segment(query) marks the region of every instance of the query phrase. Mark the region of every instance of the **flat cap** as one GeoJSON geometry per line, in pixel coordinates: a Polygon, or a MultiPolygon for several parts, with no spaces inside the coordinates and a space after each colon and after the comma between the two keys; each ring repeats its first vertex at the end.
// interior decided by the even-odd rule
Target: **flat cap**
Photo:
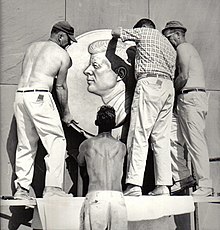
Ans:
{"type": "Polygon", "coordinates": [[[54,28],[58,29],[66,33],[73,42],[77,42],[74,36],[74,28],[66,21],[61,21],[57,22],[57,23],[53,25],[53,29],[54,28]]]}

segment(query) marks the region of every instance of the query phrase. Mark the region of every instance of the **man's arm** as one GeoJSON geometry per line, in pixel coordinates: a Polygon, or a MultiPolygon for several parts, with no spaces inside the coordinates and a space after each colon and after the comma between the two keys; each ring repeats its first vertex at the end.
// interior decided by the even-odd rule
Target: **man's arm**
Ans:
{"type": "Polygon", "coordinates": [[[179,73],[174,82],[174,85],[176,92],[180,91],[186,84],[189,77],[189,67],[190,59],[189,50],[184,47],[181,47],[177,48],[177,64],[179,73]]]}
{"type": "Polygon", "coordinates": [[[122,27],[118,27],[120,28],[113,29],[111,33],[114,38],[121,38],[122,41],[138,41],[140,36],[140,32],[139,28],[133,29],[123,29],[122,27]]]}
{"type": "Polygon", "coordinates": [[[123,157],[125,157],[127,150],[126,146],[123,142],[122,145],[122,149],[123,157]]]}
{"type": "Polygon", "coordinates": [[[64,59],[63,62],[57,76],[56,87],[57,96],[61,109],[62,116],[62,120],[67,124],[69,124],[73,121],[73,117],[71,116],[68,104],[68,90],[66,82],[67,74],[68,70],[71,66],[72,64],[70,59],[69,57],[64,59]]]}
{"type": "Polygon", "coordinates": [[[85,142],[81,144],[79,148],[79,155],[77,156],[77,160],[78,164],[80,167],[85,166],[85,153],[86,149],[85,148],[85,142]]]}

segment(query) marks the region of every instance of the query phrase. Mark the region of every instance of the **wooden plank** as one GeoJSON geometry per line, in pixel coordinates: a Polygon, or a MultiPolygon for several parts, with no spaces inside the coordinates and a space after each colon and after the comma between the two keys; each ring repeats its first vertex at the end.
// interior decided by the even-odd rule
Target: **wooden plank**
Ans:
{"type": "MultiPolygon", "coordinates": [[[[10,198],[11,199],[1,199],[1,206],[30,206],[30,205],[34,206],[37,204],[36,201],[37,199],[41,199],[42,201],[42,198],[34,198],[31,200],[18,200],[10,198]]],[[[209,196],[211,197],[193,197],[193,199],[194,203],[220,203],[220,196],[216,197],[215,197],[209,196]]],[[[181,199],[181,196],[170,196],[170,201],[174,202],[173,201],[175,198],[178,202],[178,199],[181,199]]],[[[73,202],[76,200],[83,199],[80,197],[75,197],[71,198],[73,202]]],[[[56,202],[58,201],[58,200],[54,198],[54,200],[50,200],[56,202]]],[[[134,198],[137,202],[138,198],[135,197],[134,198]]],[[[143,198],[139,197],[142,199],[145,197],[147,198],[147,196],[142,197],[143,198]]],[[[129,201],[133,198],[129,197],[129,201]]],[[[64,200],[66,198],[60,198],[64,200]]],[[[177,205],[179,205],[177,201],[176,204],[177,205]]],[[[160,197],[158,196],[158,198],[162,198],[160,197]]],[[[156,197],[152,198],[155,199],[155,198],[156,197]]],[[[166,199],[168,199],[167,196],[166,199]]]]}
{"type": "Polygon", "coordinates": [[[215,196],[217,197],[213,196],[209,196],[211,197],[193,197],[194,203],[220,203],[220,196],[215,196]]]}
{"type": "Polygon", "coordinates": [[[2,200],[1,198],[1,206],[25,206],[29,207],[27,206],[32,206],[32,207],[36,206],[36,199],[30,200],[2,200]]]}

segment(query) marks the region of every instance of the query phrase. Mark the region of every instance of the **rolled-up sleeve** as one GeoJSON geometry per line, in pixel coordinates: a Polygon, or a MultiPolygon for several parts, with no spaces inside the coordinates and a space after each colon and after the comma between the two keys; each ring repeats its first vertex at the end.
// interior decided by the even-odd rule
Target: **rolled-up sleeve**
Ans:
{"type": "Polygon", "coordinates": [[[125,29],[121,28],[120,33],[120,37],[122,40],[123,41],[135,41],[135,42],[139,40],[140,40],[140,31],[137,29],[125,29]]]}

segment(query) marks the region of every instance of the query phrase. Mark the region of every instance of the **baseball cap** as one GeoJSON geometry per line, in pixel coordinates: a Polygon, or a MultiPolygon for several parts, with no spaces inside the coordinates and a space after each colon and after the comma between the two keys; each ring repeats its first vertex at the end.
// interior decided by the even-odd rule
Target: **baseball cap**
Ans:
{"type": "Polygon", "coordinates": [[[187,30],[183,25],[181,22],[177,21],[170,21],[166,23],[165,27],[162,31],[162,33],[163,35],[165,31],[169,29],[180,29],[184,30],[185,33],[187,30]]]}
{"type": "Polygon", "coordinates": [[[73,42],[77,42],[74,36],[74,28],[66,21],[61,21],[57,22],[57,23],[53,25],[53,29],[54,28],[58,29],[66,33],[73,42]]]}

